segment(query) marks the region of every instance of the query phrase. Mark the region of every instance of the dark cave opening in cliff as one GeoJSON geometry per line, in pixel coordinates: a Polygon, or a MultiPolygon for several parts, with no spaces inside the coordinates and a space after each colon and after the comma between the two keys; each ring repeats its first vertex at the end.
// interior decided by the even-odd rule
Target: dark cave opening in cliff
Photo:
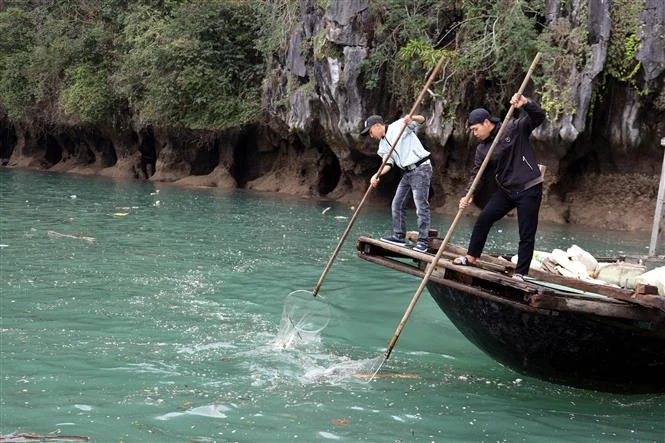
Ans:
{"type": "Polygon", "coordinates": [[[62,148],[58,142],[53,136],[47,135],[46,137],[45,144],[46,148],[45,153],[45,159],[49,164],[54,165],[58,163],[62,160],[62,148]]]}
{"type": "Polygon", "coordinates": [[[94,164],[96,161],[96,155],[94,151],[90,147],[90,146],[85,143],[81,143],[80,147],[82,151],[78,153],[78,159],[83,160],[85,164],[89,165],[90,164],[94,164]]]}
{"type": "Polygon", "coordinates": [[[211,143],[209,143],[204,147],[198,149],[195,158],[192,162],[192,166],[191,175],[205,175],[209,174],[218,166],[219,162],[220,151],[219,142],[216,140],[211,143]]]}
{"type": "Polygon", "coordinates": [[[110,167],[116,165],[118,160],[117,153],[110,139],[101,139],[101,137],[98,145],[103,147],[101,152],[101,156],[102,162],[103,167],[110,167]]]}
{"type": "Polygon", "coordinates": [[[317,190],[320,195],[326,195],[334,190],[338,185],[341,175],[341,168],[336,155],[326,146],[323,151],[318,163],[318,179],[317,190]]]}
{"type": "Polygon", "coordinates": [[[155,138],[151,127],[140,130],[139,138],[140,136],[139,151],[141,154],[141,162],[140,166],[146,177],[151,177],[155,172],[157,155],[155,145],[155,138]]]}
{"type": "Polygon", "coordinates": [[[0,124],[0,160],[4,166],[6,165],[13,152],[17,142],[16,132],[12,125],[4,124],[0,124]]]}
{"type": "Polygon", "coordinates": [[[233,165],[230,172],[233,177],[236,181],[238,188],[245,188],[248,182],[252,180],[258,176],[257,169],[260,165],[257,160],[258,154],[258,128],[254,127],[249,127],[241,132],[235,145],[233,155],[233,165]]]}

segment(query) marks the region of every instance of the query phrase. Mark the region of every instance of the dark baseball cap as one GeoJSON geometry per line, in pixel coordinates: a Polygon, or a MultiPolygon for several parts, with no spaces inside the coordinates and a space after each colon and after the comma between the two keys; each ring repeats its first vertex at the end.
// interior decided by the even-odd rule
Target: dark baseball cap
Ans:
{"type": "Polygon", "coordinates": [[[468,127],[476,124],[483,123],[487,119],[494,123],[498,123],[500,121],[498,118],[494,117],[484,108],[476,108],[469,113],[468,122],[468,127]]]}
{"type": "Polygon", "coordinates": [[[383,118],[379,115],[373,115],[369,117],[368,117],[364,124],[365,124],[365,128],[361,131],[361,135],[363,135],[367,134],[372,126],[376,124],[383,124],[384,122],[383,118]]]}

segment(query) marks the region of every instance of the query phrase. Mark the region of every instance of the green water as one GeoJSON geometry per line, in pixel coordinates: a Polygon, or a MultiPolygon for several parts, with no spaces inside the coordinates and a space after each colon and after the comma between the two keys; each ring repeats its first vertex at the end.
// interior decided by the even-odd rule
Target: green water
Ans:
{"type": "MultiPolygon", "coordinates": [[[[470,344],[448,321],[425,292],[381,373],[410,375],[416,378],[381,378],[370,382],[352,377],[314,377],[336,367],[360,367],[382,355],[420,280],[362,261],[355,256],[354,238],[361,234],[380,236],[390,228],[388,207],[365,207],[320,292],[331,306],[331,323],[319,334],[286,349],[279,345],[280,324],[285,297],[294,290],[313,288],[344,229],[351,211],[341,204],[262,194],[182,189],[143,183],[0,169],[1,214],[0,227],[0,434],[27,432],[89,436],[94,442],[282,442],[303,441],[438,442],[665,441],[665,395],[621,396],[558,386],[525,377],[501,366],[470,344]],[[80,238],[49,236],[47,231],[95,238],[93,243],[80,238]]],[[[536,247],[546,250],[578,244],[596,255],[645,254],[649,235],[590,231],[560,226],[542,226],[536,247]]],[[[492,235],[488,250],[516,250],[515,224],[505,220],[492,235]]],[[[465,245],[472,220],[464,219],[452,240],[465,245]]],[[[445,233],[451,220],[435,215],[432,225],[445,233]]]]}

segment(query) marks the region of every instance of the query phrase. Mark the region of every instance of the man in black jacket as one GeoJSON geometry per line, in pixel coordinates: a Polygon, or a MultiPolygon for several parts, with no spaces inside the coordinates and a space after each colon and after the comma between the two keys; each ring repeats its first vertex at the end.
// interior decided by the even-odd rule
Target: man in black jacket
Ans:
{"type": "MultiPolygon", "coordinates": [[[[534,249],[539,210],[542,198],[542,186],[543,178],[537,163],[534,151],[529,142],[530,133],[545,120],[545,115],[537,103],[516,93],[509,102],[517,109],[521,108],[524,112],[522,116],[509,122],[494,149],[489,163],[495,171],[498,188],[492,195],[480,214],[474,226],[466,255],[453,260],[455,264],[473,265],[482,252],[490,230],[494,223],[505,216],[511,210],[517,207],[519,234],[518,261],[515,274],[518,278],[528,273],[534,249]]],[[[477,147],[471,177],[467,189],[467,193],[501,125],[500,121],[483,108],[477,108],[469,114],[469,128],[481,142],[477,147]]],[[[461,197],[458,208],[467,208],[471,202],[472,198],[461,197]]]]}

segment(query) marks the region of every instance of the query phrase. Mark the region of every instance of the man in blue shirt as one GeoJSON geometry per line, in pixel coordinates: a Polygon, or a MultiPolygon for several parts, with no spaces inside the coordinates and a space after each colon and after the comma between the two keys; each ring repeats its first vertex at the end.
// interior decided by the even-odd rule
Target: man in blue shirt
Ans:
{"type": "Polygon", "coordinates": [[[414,131],[426,120],[422,115],[407,116],[396,121],[389,125],[385,124],[381,116],[373,115],[366,120],[364,129],[361,134],[369,134],[374,139],[380,141],[377,153],[384,161],[394,145],[395,148],[382,169],[371,177],[371,186],[377,187],[381,177],[391,170],[394,165],[402,170],[402,176],[392,201],[393,235],[381,238],[382,240],[401,245],[406,245],[406,205],[411,194],[415,205],[418,223],[418,239],[413,249],[425,253],[428,249],[428,238],[431,214],[428,198],[432,173],[432,166],[429,159],[430,153],[425,149],[414,131]],[[404,129],[399,141],[395,140],[404,127],[404,129]]]}

